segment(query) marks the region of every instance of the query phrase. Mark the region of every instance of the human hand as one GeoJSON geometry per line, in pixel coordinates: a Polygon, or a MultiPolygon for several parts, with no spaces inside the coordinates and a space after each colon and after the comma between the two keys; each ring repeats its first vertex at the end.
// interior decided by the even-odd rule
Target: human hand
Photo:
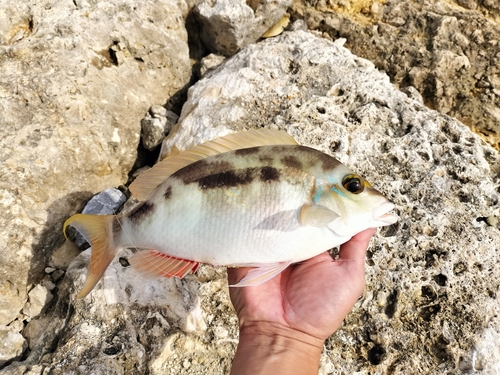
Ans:
{"type": "MultiPolygon", "coordinates": [[[[240,343],[234,364],[238,364],[238,353],[244,351],[248,354],[243,356],[246,362],[245,367],[248,367],[248,355],[253,355],[243,348],[247,340],[254,349],[259,344],[276,342],[276,337],[286,337],[286,346],[294,345],[294,340],[315,348],[314,353],[319,356],[325,339],[336,331],[362,293],[365,285],[364,258],[371,236],[375,233],[375,229],[368,229],[356,235],[348,242],[340,246],[339,258],[335,260],[326,252],[303,262],[290,266],[274,278],[258,286],[230,288],[230,297],[239,319],[240,333],[240,343]]],[[[229,284],[235,283],[246,275],[248,268],[228,269],[229,284]]]]}

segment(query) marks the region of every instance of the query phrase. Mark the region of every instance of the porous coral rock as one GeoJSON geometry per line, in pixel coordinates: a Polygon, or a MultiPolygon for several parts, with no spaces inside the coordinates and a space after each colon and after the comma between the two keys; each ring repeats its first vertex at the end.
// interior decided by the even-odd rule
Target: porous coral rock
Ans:
{"type": "Polygon", "coordinates": [[[52,300],[53,296],[49,290],[45,286],[38,284],[28,293],[28,300],[26,304],[23,309],[23,314],[27,316],[28,319],[36,317],[40,314],[47,304],[52,300]]]}
{"type": "Polygon", "coordinates": [[[191,72],[183,15],[187,12],[185,2],[172,0],[152,1],[111,0],[106,2],[33,0],[28,4],[0,0],[0,106],[1,110],[0,129],[0,265],[0,326],[8,324],[15,318],[26,302],[28,289],[42,278],[51,253],[62,242],[61,225],[69,213],[81,209],[82,202],[105,188],[125,183],[136,156],[136,150],[139,139],[139,121],[151,103],[167,100],[188,82],[191,72]]]}
{"type": "MultiPolygon", "coordinates": [[[[174,145],[182,149],[226,133],[251,128],[268,127],[285,129],[301,143],[328,152],[365,177],[396,204],[400,222],[379,231],[373,240],[366,259],[367,283],[366,292],[338,331],[326,341],[319,374],[423,373],[427,374],[466,373],[470,368],[493,374],[500,360],[488,344],[497,342],[500,281],[499,257],[500,227],[489,219],[499,208],[499,154],[458,121],[427,108],[391,86],[387,75],[376,70],[373,64],[352,54],[338,41],[334,43],[297,30],[247,47],[207,75],[191,88],[178,123],[164,142],[167,151],[174,145]]],[[[128,250],[117,256],[94,291],[83,300],[75,300],[75,292],[81,287],[89,258],[87,251],[76,259],[59,289],[59,300],[53,311],[53,320],[24,363],[14,363],[5,370],[6,374],[22,373],[42,362],[46,371],[54,374],[77,373],[223,374],[228,372],[237,342],[237,321],[229,301],[224,269],[202,266],[196,274],[183,280],[143,280],[127,264],[128,250]]]]}
{"type": "MultiPolygon", "coordinates": [[[[380,230],[367,255],[367,293],[347,318],[345,325],[327,341],[322,362],[323,370],[335,368],[334,373],[352,373],[367,374],[375,370],[381,373],[426,373],[439,374],[458,370],[474,357],[476,343],[481,347],[484,325],[490,322],[494,331],[500,328],[484,311],[500,312],[496,297],[499,292],[499,227],[488,223],[487,218],[497,210],[499,202],[498,184],[499,154],[456,120],[428,109],[393,87],[386,75],[376,70],[372,63],[354,56],[341,46],[341,42],[332,43],[303,32],[294,32],[258,45],[249,46],[191,88],[177,128],[165,142],[165,150],[172,146],[187,148],[205,139],[248,128],[269,127],[285,129],[301,143],[331,153],[351,168],[361,173],[395,203],[401,220],[393,226],[380,230]]],[[[500,358],[484,355],[489,364],[483,366],[490,371],[498,366],[500,358]]]]}
{"type": "Polygon", "coordinates": [[[179,118],[174,112],[165,108],[165,107],[156,105],[151,107],[149,111],[141,121],[141,135],[143,147],[147,150],[153,150],[162,142],[166,134],[168,134],[179,118]]]}
{"type": "Polygon", "coordinates": [[[442,113],[456,117],[480,135],[496,149],[500,151],[500,91],[499,70],[500,6],[498,1],[463,0],[448,1],[376,0],[356,0],[352,1],[334,0],[305,1],[297,0],[292,5],[293,17],[304,18],[310,28],[327,33],[333,38],[347,38],[347,46],[352,52],[373,62],[378,68],[387,72],[394,84],[400,87],[414,86],[422,95],[426,104],[442,113]]]}
{"type": "Polygon", "coordinates": [[[274,0],[270,1],[250,0],[201,0],[195,10],[201,26],[201,31],[200,35],[203,41],[212,52],[216,52],[226,56],[231,56],[247,45],[256,42],[261,36],[284,16],[287,8],[291,5],[291,0],[274,0]]]}

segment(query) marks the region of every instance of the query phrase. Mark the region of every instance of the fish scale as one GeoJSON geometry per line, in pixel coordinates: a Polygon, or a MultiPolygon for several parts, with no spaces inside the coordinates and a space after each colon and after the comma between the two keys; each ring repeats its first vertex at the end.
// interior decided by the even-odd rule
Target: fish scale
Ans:
{"type": "Polygon", "coordinates": [[[130,187],[132,192],[147,198],[127,213],[115,216],[76,215],[66,221],[65,226],[72,225],[82,232],[92,244],[91,263],[86,283],[79,296],[84,296],[91,290],[113,258],[122,248],[133,247],[145,249],[134,254],[129,260],[132,266],[146,276],[183,277],[187,273],[195,270],[200,262],[216,265],[256,267],[236,286],[257,285],[275,276],[290,264],[308,259],[347,241],[355,234],[365,229],[394,223],[398,218],[389,212],[394,206],[367,182],[332,157],[315,149],[299,145],[285,133],[271,130],[258,130],[234,134],[208,142],[168,158],[139,177],[130,187]]]}

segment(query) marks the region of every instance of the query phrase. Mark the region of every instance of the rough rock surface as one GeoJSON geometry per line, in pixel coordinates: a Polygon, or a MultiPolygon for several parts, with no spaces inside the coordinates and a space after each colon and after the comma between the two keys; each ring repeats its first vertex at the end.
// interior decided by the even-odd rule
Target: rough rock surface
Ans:
{"type": "Polygon", "coordinates": [[[357,0],[353,1],[335,0],[304,1],[296,0],[293,4],[293,16],[305,19],[310,28],[323,31],[335,39],[341,37],[347,39],[346,47],[356,54],[373,62],[376,67],[386,72],[397,87],[414,86],[422,95],[427,106],[457,118],[480,135],[499,151],[500,147],[500,2],[477,0],[419,1],[407,0],[357,0]]]}
{"type": "Polygon", "coordinates": [[[0,327],[0,366],[2,366],[7,362],[12,360],[16,360],[20,359],[23,353],[27,347],[27,343],[25,338],[21,334],[17,332],[13,329],[9,327],[0,327]]]}
{"type": "Polygon", "coordinates": [[[184,19],[187,12],[186,3],[177,0],[147,1],[118,0],[102,2],[33,0],[28,3],[0,0],[0,187],[0,326],[9,324],[18,317],[22,321],[21,311],[27,299],[27,290],[45,276],[43,271],[52,252],[61,242],[61,224],[70,213],[80,209],[83,200],[108,187],[124,184],[135,160],[139,134],[139,121],[152,103],[165,101],[189,81],[191,70],[184,19]]]}
{"type": "MultiPolygon", "coordinates": [[[[248,128],[269,127],[285,129],[301,143],[328,152],[363,175],[395,203],[401,219],[396,225],[379,231],[367,255],[367,290],[337,333],[326,341],[319,374],[389,374],[406,373],[439,374],[498,373],[500,361],[496,348],[500,338],[500,267],[499,186],[500,158],[497,152],[457,120],[429,109],[393,87],[386,75],[376,70],[373,64],[352,54],[338,41],[334,43],[297,30],[248,47],[226,61],[191,88],[178,123],[164,143],[166,149],[175,145],[181,149],[225,133],[248,128]]],[[[50,325],[24,362],[15,363],[4,369],[3,374],[127,373],[134,374],[223,374],[228,372],[237,341],[236,319],[228,299],[224,270],[205,266],[184,280],[142,280],[129,268],[126,259],[132,252],[126,250],[116,258],[95,290],[83,300],[75,300],[75,293],[81,286],[89,257],[87,250],[75,260],[59,288],[57,304],[52,308],[50,325]]]]}
{"type": "Polygon", "coordinates": [[[141,134],[143,147],[147,150],[154,150],[162,141],[176,123],[178,119],[178,115],[162,106],[155,105],[150,108],[146,116],[141,121],[141,134]]]}
{"type": "Polygon", "coordinates": [[[212,52],[216,52],[226,56],[231,56],[247,45],[256,42],[262,35],[282,18],[285,14],[287,9],[291,4],[292,0],[274,0],[270,1],[250,0],[201,0],[196,8],[196,12],[201,28],[200,36],[206,45],[212,52]]]}

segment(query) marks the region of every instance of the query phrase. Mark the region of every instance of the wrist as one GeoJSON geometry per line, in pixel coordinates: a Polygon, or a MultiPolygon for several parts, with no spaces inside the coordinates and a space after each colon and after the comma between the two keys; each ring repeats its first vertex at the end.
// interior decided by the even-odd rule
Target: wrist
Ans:
{"type": "Polygon", "coordinates": [[[240,327],[240,337],[236,355],[233,362],[233,374],[267,374],[273,372],[277,374],[317,374],[323,344],[323,340],[301,331],[270,322],[257,322],[240,327]]]}

